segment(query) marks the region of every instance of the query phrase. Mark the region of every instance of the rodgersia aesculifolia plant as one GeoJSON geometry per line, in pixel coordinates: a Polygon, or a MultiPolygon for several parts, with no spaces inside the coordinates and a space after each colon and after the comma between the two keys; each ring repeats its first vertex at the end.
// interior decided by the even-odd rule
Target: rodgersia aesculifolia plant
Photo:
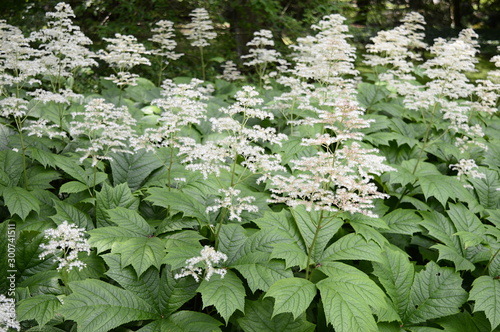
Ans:
{"type": "Polygon", "coordinates": [[[290,54],[276,52],[269,29],[256,32],[243,62],[261,78],[265,86],[243,85],[235,62],[227,61],[221,77],[206,77],[204,51],[216,37],[208,12],[200,7],[191,13],[192,22],[174,22],[201,53],[203,78],[168,77],[167,65],[182,55],[177,53],[173,22],[160,20],[151,32],[152,49],[148,51],[136,37],[116,34],[96,56],[115,70],[110,83],[88,89],[74,88],[74,80],[90,68],[99,77],[95,54],[86,49],[91,43],[72,22],[74,15],[68,4],[60,3],[47,17],[47,25],[29,37],[3,20],[0,26],[0,246],[7,254],[16,249],[15,261],[0,259],[0,268],[16,272],[15,301],[5,298],[10,285],[0,279],[0,330],[70,330],[102,332],[118,329],[161,331],[177,326],[199,331],[241,330],[246,331],[421,331],[428,328],[461,331],[465,325],[471,332],[495,331],[500,324],[499,274],[500,268],[500,185],[498,117],[499,57],[490,59],[497,68],[475,82],[467,76],[475,70],[479,48],[475,31],[467,29],[451,40],[437,38],[431,46],[423,44],[425,20],[419,13],[408,13],[397,28],[375,35],[364,59],[374,71],[361,78],[355,64],[356,50],[349,40],[349,27],[338,13],[326,16],[313,26],[314,35],[300,37],[290,47],[290,54]],[[157,86],[133,68],[151,65],[146,55],[162,57],[157,86]],[[424,48],[428,53],[425,60],[419,55],[424,48]],[[8,313],[13,304],[17,318],[8,313]]]}

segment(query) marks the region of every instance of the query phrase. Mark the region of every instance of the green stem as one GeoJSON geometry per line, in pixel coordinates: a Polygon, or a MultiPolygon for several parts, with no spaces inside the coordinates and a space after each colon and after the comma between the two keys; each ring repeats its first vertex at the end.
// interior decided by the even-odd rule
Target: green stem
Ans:
{"type": "Polygon", "coordinates": [[[202,78],[204,82],[206,78],[205,69],[205,65],[204,58],[203,47],[198,48],[200,49],[201,64],[202,68],[202,78]]]}
{"type": "Polygon", "coordinates": [[[315,233],[313,239],[309,248],[308,249],[308,255],[306,269],[306,273],[305,278],[308,279],[310,274],[311,267],[310,267],[312,256],[317,239],[320,231],[322,227],[322,223],[324,218],[324,210],[321,210],[320,216],[317,224],[315,233]]]}

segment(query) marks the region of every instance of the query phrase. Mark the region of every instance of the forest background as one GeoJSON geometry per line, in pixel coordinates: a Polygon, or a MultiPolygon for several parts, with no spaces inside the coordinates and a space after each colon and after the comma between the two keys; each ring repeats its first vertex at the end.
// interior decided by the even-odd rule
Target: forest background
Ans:
{"type": "MultiPolygon", "coordinates": [[[[426,18],[426,42],[431,44],[435,37],[446,38],[456,36],[461,29],[471,26],[478,34],[481,47],[482,64],[488,71],[493,64],[488,60],[496,54],[496,48],[500,42],[500,0],[359,0],[355,1],[337,0],[312,0],[306,1],[280,0],[69,0],[65,1],[74,9],[76,17],[74,21],[93,42],[92,47],[97,50],[104,47],[103,38],[110,37],[117,33],[134,35],[140,41],[147,44],[147,39],[151,37],[151,29],[158,20],[169,20],[175,22],[190,22],[189,13],[194,9],[200,7],[206,8],[214,22],[218,37],[207,51],[207,57],[219,62],[238,59],[248,52],[246,45],[252,38],[254,32],[263,29],[271,30],[276,38],[276,49],[281,52],[298,37],[310,34],[310,26],[326,15],[337,13],[347,18],[346,22],[350,27],[358,52],[364,52],[364,47],[378,31],[394,27],[405,14],[412,11],[418,12],[426,18]]],[[[1,0],[0,5],[0,18],[28,33],[39,28],[45,21],[45,13],[52,10],[59,0],[1,0]]],[[[192,69],[197,67],[197,53],[190,56],[192,50],[188,41],[178,38],[178,52],[188,55],[169,65],[169,71],[176,76],[195,76],[192,69]]],[[[209,66],[208,70],[220,70],[220,66],[209,66]]]]}

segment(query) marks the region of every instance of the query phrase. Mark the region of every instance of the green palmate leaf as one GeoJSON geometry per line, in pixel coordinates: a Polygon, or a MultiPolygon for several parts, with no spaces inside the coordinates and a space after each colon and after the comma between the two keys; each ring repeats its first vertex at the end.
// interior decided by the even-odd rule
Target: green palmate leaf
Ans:
{"type": "Polygon", "coordinates": [[[84,228],[87,230],[93,229],[94,227],[90,216],[73,205],[64,202],[59,200],[54,199],[53,201],[55,210],[56,209],[57,213],[55,215],[50,217],[56,224],[60,224],[66,221],[71,224],[75,224],[80,228],[84,228]]]}
{"type": "Polygon", "coordinates": [[[390,94],[389,90],[382,86],[363,82],[363,83],[358,84],[358,100],[364,108],[369,108],[382,100],[390,94]]]}
{"type": "Polygon", "coordinates": [[[245,316],[237,320],[244,332],[313,332],[315,329],[315,325],[307,321],[305,315],[302,315],[296,319],[289,313],[278,314],[273,316],[273,304],[271,299],[260,299],[256,301],[247,300],[245,304],[245,316]]]}
{"type": "Polygon", "coordinates": [[[7,187],[3,189],[4,201],[11,215],[17,214],[22,220],[25,220],[29,213],[32,211],[39,213],[40,209],[40,201],[30,192],[20,187],[7,187]]]}
{"type": "Polygon", "coordinates": [[[119,253],[121,257],[122,266],[132,265],[136,271],[138,276],[141,276],[149,267],[154,266],[159,270],[163,257],[165,256],[164,249],[164,245],[162,240],[156,237],[136,237],[113,245],[112,250],[113,253],[119,253]]]}
{"type": "Polygon", "coordinates": [[[218,251],[223,252],[228,257],[226,263],[229,264],[235,260],[240,252],[240,248],[244,245],[248,238],[246,232],[244,228],[237,224],[228,224],[226,225],[222,225],[219,235],[219,242],[218,251]]]}
{"type": "Polygon", "coordinates": [[[60,273],[54,270],[47,271],[39,272],[32,276],[25,279],[17,284],[17,287],[22,288],[26,288],[28,293],[32,296],[43,294],[48,294],[59,295],[64,293],[62,286],[59,283],[60,273]]]}
{"type": "Polygon", "coordinates": [[[469,180],[473,185],[476,193],[478,197],[480,204],[486,209],[495,209],[500,208],[500,191],[496,190],[500,187],[499,173],[495,171],[488,169],[481,169],[481,173],[485,174],[486,178],[482,179],[473,178],[469,180]]]}
{"type": "Polygon", "coordinates": [[[124,288],[132,292],[146,301],[153,304],[155,309],[165,317],[177,310],[186,302],[195,296],[198,285],[193,278],[184,278],[177,280],[173,279],[169,266],[164,267],[160,276],[159,271],[155,268],[151,267],[138,278],[137,274],[133,268],[129,267],[121,268],[120,255],[116,254],[107,254],[103,256],[109,268],[107,275],[116,281],[124,288]]]}
{"type": "Polygon", "coordinates": [[[98,227],[107,226],[112,226],[113,224],[107,221],[107,210],[113,209],[117,207],[121,207],[136,211],[139,205],[139,198],[134,197],[127,184],[121,184],[114,187],[104,184],[100,192],[96,193],[96,218],[98,227]]]}
{"type": "Polygon", "coordinates": [[[323,253],[325,247],[342,225],[343,221],[339,218],[331,219],[329,213],[325,212],[322,214],[317,211],[307,211],[304,206],[299,206],[293,209],[293,215],[298,229],[307,248],[311,248],[315,238],[315,242],[312,254],[313,263],[318,263],[323,253]],[[317,236],[315,236],[318,226],[317,224],[323,214],[323,219],[321,222],[321,227],[317,236]]]}
{"type": "Polygon", "coordinates": [[[268,232],[274,232],[279,235],[280,238],[287,239],[294,243],[301,249],[305,252],[306,247],[303,239],[296,224],[293,220],[291,215],[289,211],[284,209],[278,213],[279,212],[266,212],[263,217],[255,220],[254,221],[263,231],[268,232]]]}
{"type": "Polygon", "coordinates": [[[190,245],[186,246],[181,246],[169,248],[168,252],[163,259],[162,264],[168,264],[174,270],[185,266],[188,259],[199,256],[201,251],[203,248],[200,243],[198,246],[194,246],[190,245]]]}
{"type": "Polygon", "coordinates": [[[417,232],[421,231],[419,224],[422,219],[417,215],[415,210],[407,209],[396,209],[381,218],[387,223],[389,230],[382,229],[381,232],[386,233],[392,233],[412,235],[417,232]]]}
{"type": "Polygon", "coordinates": [[[382,250],[378,244],[372,241],[368,241],[359,234],[351,233],[344,236],[335,242],[324,251],[321,261],[346,260],[359,260],[380,261],[381,257],[380,256],[382,250]]]}
{"type": "MultiPolygon", "coordinates": [[[[34,190],[38,189],[40,190],[51,189],[55,188],[51,185],[51,182],[55,181],[60,179],[60,175],[57,171],[50,169],[45,169],[40,166],[32,166],[27,170],[27,174],[26,189],[30,190],[34,190]]],[[[20,182],[24,185],[24,180],[20,182]]]]}
{"type": "MultiPolygon", "coordinates": [[[[400,320],[388,298],[378,285],[365,273],[349,265],[338,262],[327,262],[320,267],[320,271],[326,274],[328,278],[323,280],[330,287],[337,287],[340,297],[347,300],[349,295],[354,302],[358,302],[362,306],[366,306],[371,307],[374,313],[382,320],[387,321],[400,320]]],[[[322,294],[322,300],[325,301],[325,299],[322,294]]],[[[326,306],[325,311],[326,314],[326,306]]]]}
{"type": "Polygon", "coordinates": [[[155,205],[170,209],[175,212],[181,212],[186,216],[196,218],[201,221],[205,221],[210,220],[206,211],[206,207],[191,196],[174,189],[170,187],[170,191],[166,188],[149,188],[147,192],[151,195],[146,198],[146,200],[150,201],[155,205]]]}
{"type": "Polygon", "coordinates": [[[479,244],[483,241],[482,235],[484,234],[485,230],[480,220],[467,208],[463,205],[459,203],[460,204],[450,204],[449,209],[447,212],[454,225],[457,230],[457,235],[460,237],[465,248],[479,244]]]}
{"type": "Polygon", "coordinates": [[[205,331],[216,332],[222,330],[218,327],[223,324],[223,323],[206,314],[192,311],[179,311],[164,319],[154,321],[138,330],[138,332],[184,332],[205,331]]]}
{"type": "Polygon", "coordinates": [[[172,248],[188,246],[198,247],[200,244],[200,240],[206,239],[200,235],[198,231],[190,230],[183,230],[180,232],[171,234],[165,237],[164,236],[165,247],[169,252],[172,248]]]}
{"type": "Polygon", "coordinates": [[[103,259],[93,250],[90,255],[85,252],[78,253],[78,259],[83,262],[86,266],[81,269],[72,269],[68,274],[68,280],[71,281],[83,280],[91,278],[98,279],[104,276],[106,269],[103,259]]]}
{"type": "Polygon", "coordinates": [[[296,242],[282,242],[274,245],[273,250],[271,254],[271,258],[276,258],[285,260],[285,268],[287,269],[294,266],[298,266],[302,269],[305,269],[307,266],[307,255],[302,248],[300,248],[296,242]]]}
{"type": "Polygon", "coordinates": [[[96,247],[98,253],[103,252],[112,248],[115,243],[120,243],[132,237],[138,237],[139,235],[135,232],[126,229],[121,227],[111,226],[106,227],[100,227],[92,230],[88,232],[89,236],[90,234],[89,243],[92,247],[96,247]]]}
{"type": "Polygon", "coordinates": [[[5,180],[8,182],[3,185],[10,186],[14,186],[18,185],[23,171],[23,164],[22,155],[11,150],[8,149],[0,151],[0,168],[3,172],[2,173],[6,175],[5,180]]]}
{"type": "Polygon", "coordinates": [[[203,304],[204,308],[212,304],[227,323],[232,314],[237,310],[244,312],[245,289],[242,282],[235,273],[229,270],[223,279],[218,275],[214,275],[209,281],[203,280],[198,289],[202,296],[203,304]]]}
{"type": "Polygon", "coordinates": [[[54,295],[48,294],[43,294],[32,297],[20,301],[18,307],[16,311],[17,315],[17,319],[20,321],[29,320],[33,319],[37,321],[39,325],[44,325],[54,317],[61,304],[60,300],[54,295]]]}
{"type": "Polygon", "coordinates": [[[139,150],[135,154],[121,153],[116,153],[112,154],[112,160],[110,163],[113,179],[113,184],[116,185],[126,182],[132,191],[139,189],[144,180],[155,170],[163,166],[163,164],[158,157],[151,152],[147,152],[144,150],[139,150]]]}
{"type": "Polygon", "coordinates": [[[86,184],[78,181],[71,181],[64,183],[59,189],[59,193],[77,193],[88,190],[89,188],[86,184]]]}
{"type": "Polygon", "coordinates": [[[474,280],[470,293],[469,300],[470,300],[475,302],[474,308],[474,312],[483,311],[490,322],[493,330],[500,324],[500,280],[487,276],[482,276],[474,280]]]}
{"type": "Polygon", "coordinates": [[[461,287],[462,281],[459,275],[453,269],[440,267],[435,262],[429,262],[425,269],[416,274],[411,290],[410,302],[403,321],[406,323],[420,323],[428,320],[458,313],[460,307],[467,299],[467,292],[461,287]]]}
{"type": "Polygon", "coordinates": [[[132,210],[122,207],[118,207],[106,211],[109,217],[109,221],[116,225],[129,231],[137,234],[137,236],[142,236],[146,237],[153,234],[154,230],[146,221],[137,211],[132,210]]]}
{"type": "Polygon", "coordinates": [[[295,320],[306,311],[315,296],[317,292],[315,284],[305,279],[298,278],[292,277],[294,278],[281,279],[274,283],[269,289],[265,297],[273,297],[275,300],[272,318],[281,313],[292,313],[295,320]]]}
{"type": "Polygon", "coordinates": [[[396,247],[388,247],[381,253],[381,261],[373,264],[374,269],[373,274],[376,275],[392,301],[400,317],[402,317],[409,303],[411,287],[413,283],[414,273],[414,269],[408,258],[408,255],[396,247]]]}
{"type": "Polygon", "coordinates": [[[419,181],[421,185],[421,188],[426,198],[433,196],[444,206],[446,202],[449,198],[458,200],[467,203],[470,210],[474,213],[480,212],[484,209],[475,198],[456,178],[442,175],[438,176],[430,175],[432,176],[419,177],[419,181]]]}
{"type": "Polygon", "coordinates": [[[465,311],[455,315],[441,318],[436,322],[445,329],[443,331],[457,331],[478,332],[489,331],[491,329],[487,320],[483,317],[480,318],[471,316],[471,314],[465,311]]]}
{"type": "Polygon", "coordinates": [[[272,284],[281,279],[285,278],[289,278],[293,276],[292,271],[286,269],[283,261],[274,260],[270,260],[270,253],[254,252],[246,255],[231,264],[231,266],[238,270],[247,280],[249,288],[254,292],[258,289],[265,291],[267,291],[272,284]]]}
{"type": "Polygon", "coordinates": [[[159,319],[160,315],[156,313],[153,307],[145,301],[133,293],[99,280],[92,279],[88,279],[83,281],[75,281],[70,283],[70,287],[73,293],[66,297],[63,305],[59,311],[66,319],[70,319],[77,322],[79,332],[106,332],[121,325],[132,321],[139,320],[159,319]]]}
{"type": "Polygon", "coordinates": [[[76,163],[74,158],[72,158],[60,155],[53,155],[57,166],[59,168],[69,175],[74,179],[80,182],[88,185],[88,178],[87,174],[83,168],[76,163]]]}
{"type": "Polygon", "coordinates": [[[434,212],[420,212],[424,219],[421,224],[424,227],[428,230],[430,235],[442,243],[443,244],[437,244],[431,247],[433,249],[437,249],[439,252],[439,260],[448,260],[453,262],[457,270],[475,270],[475,265],[466,258],[466,253],[461,243],[462,243],[459,237],[455,235],[456,229],[450,219],[437,212],[433,211],[434,212]]]}
{"type": "Polygon", "coordinates": [[[56,163],[55,154],[51,152],[32,147],[28,150],[31,151],[31,157],[45,167],[49,166],[53,168],[56,168],[56,163]]]}
{"type": "Polygon", "coordinates": [[[54,261],[50,258],[39,259],[39,255],[42,251],[40,245],[45,242],[43,234],[35,231],[22,231],[16,241],[16,269],[19,275],[26,277],[31,276],[54,267],[55,265],[54,261]]]}
{"type": "Polygon", "coordinates": [[[343,287],[340,281],[327,278],[316,284],[320,292],[324,308],[325,316],[328,323],[332,324],[335,330],[341,332],[361,331],[372,332],[377,332],[378,328],[369,306],[365,301],[347,287],[343,287]]]}

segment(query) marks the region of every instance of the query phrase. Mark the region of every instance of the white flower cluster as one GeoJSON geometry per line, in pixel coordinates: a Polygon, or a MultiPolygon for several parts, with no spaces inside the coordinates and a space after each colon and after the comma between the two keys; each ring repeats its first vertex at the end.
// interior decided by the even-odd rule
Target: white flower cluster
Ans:
{"type": "Polygon", "coordinates": [[[225,80],[230,82],[233,81],[240,80],[244,79],[244,76],[242,76],[240,71],[238,71],[236,65],[233,61],[229,60],[230,61],[227,61],[222,65],[223,69],[223,74],[217,77],[225,80]]]}
{"type": "Polygon", "coordinates": [[[180,155],[185,156],[181,163],[188,163],[186,169],[202,172],[205,178],[210,174],[219,174],[222,169],[230,170],[229,165],[235,161],[238,155],[244,158],[242,165],[254,173],[259,173],[265,176],[261,180],[268,177],[271,171],[281,170],[285,169],[279,165],[280,159],[279,155],[267,154],[263,147],[251,144],[258,140],[275,144],[279,144],[288,137],[284,134],[277,133],[275,128],[263,128],[257,124],[250,128],[246,127],[250,119],[273,119],[273,114],[258,108],[263,101],[254,87],[245,86],[235,94],[237,101],[227,108],[223,108],[219,110],[229,116],[209,119],[212,124],[212,130],[225,136],[218,136],[218,140],[207,140],[202,144],[198,144],[191,140],[184,139],[185,146],[180,148],[180,155]]]}
{"type": "Polygon", "coordinates": [[[214,248],[209,246],[205,246],[201,251],[199,256],[188,259],[186,262],[187,265],[181,269],[180,273],[175,274],[174,278],[179,279],[187,276],[191,276],[198,282],[203,273],[203,270],[205,270],[205,275],[204,277],[206,281],[209,281],[213,274],[219,274],[223,279],[227,271],[223,268],[214,268],[213,265],[218,264],[227,260],[227,255],[215,250],[214,248]]]}
{"type": "Polygon", "coordinates": [[[468,177],[479,179],[485,179],[486,175],[483,173],[478,171],[478,167],[474,159],[460,159],[458,164],[452,164],[449,166],[453,171],[457,171],[457,178],[462,181],[463,176],[468,177]]]}
{"type": "Polygon", "coordinates": [[[254,196],[239,197],[241,191],[232,187],[227,188],[229,189],[219,189],[219,193],[221,193],[225,196],[221,199],[216,199],[215,201],[216,205],[207,207],[205,211],[210,212],[217,211],[222,208],[226,208],[230,212],[229,220],[233,220],[242,221],[241,214],[243,211],[254,212],[258,212],[258,207],[249,203],[251,203],[256,200],[254,196]]]}
{"type": "Polygon", "coordinates": [[[167,64],[171,61],[175,61],[184,55],[181,53],[175,53],[174,50],[177,46],[177,42],[172,38],[175,36],[173,27],[174,23],[170,21],[166,20],[161,20],[156,23],[157,27],[151,30],[155,34],[149,40],[159,45],[159,49],[154,50],[150,52],[153,54],[162,57],[165,64],[167,64]]]}
{"type": "Polygon", "coordinates": [[[198,47],[202,48],[210,45],[208,41],[216,38],[217,34],[211,30],[214,29],[208,13],[205,8],[195,8],[189,15],[193,19],[190,23],[186,25],[186,29],[183,33],[186,35],[187,39],[191,40],[191,45],[194,47],[198,47]]]}
{"type": "Polygon", "coordinates": [[[114,38],[102,38],[109,43],[106,47],[106,50],[101,50],[97,53],[100,59],[106,62],[111,67],[117,71],[117,75],[113,75],[106,78],[115,82],[118,86],[127,85],[135,85],[136,77],[138,76],[127,72],[136,65],[151,65],[150,61],[141,55],[146,54],[150,54],[142,44],[138,42],[136,37],[129,35],[123,35],[116,33],[114,38]]]}
{"type": "Polygon", "coordinates": [[[31,41],[41,42],[40,47],[43,53],[40,59],[45,74],[54,77],[67,77],[72,76],[72,71],[77,68],[84,68],[97,65],[97,62],[93,59],[96,55],[85,47],[93,42],[81,32],[79,26],[73,25],[72,18],[75,16],[69,4],[61,2],[56,5],[55,12],[49,12],[45,15],[48,18],[47,27],[39,31],[33,32],[30,37],[31,41]]]}
{"type": "Polygon", "coordinates": [[[78,259],[78,252],[86,252],[90,255],[90,246],[85,237],[85,228],[79,228],[75,225],[64,221],[55,229],[49,229],[45,231],[45,239],[49,240],[48,244],[41,244],[40,246],[43,251],[39,256],[41,258],[51,255],[59,256],[55,258],[59,263],[57,270],[59,271],[62,269],[70,270],[75,267],[80,270],[87,265],[78,259]]]}
{"type": "Polygon", "coordinates": [[[29,43],[29,39],[25,38],[21,30],[11,25],[7,24],[4,20],[0,20],[0,94],[5,94],[4,89],[9,86],[15,86],[20,88],[27,84],[34,84],[40,81],[34,78],[44,70],[39,61],[40,51],[32,48],[29,43]]]}
{"type": "Polygon", "coordinates": [[[345,18],[338,14],[332,14],[323,18],[317,25],[313,25],[312,28],[320,31],[316,35],[297,39],[297,45],[291,45],[290,47],[295,50],[294,60],[297,62],[293,71],[297,76],[307,79],[314,79],[324,84],[328,84],[341,88],[352,84],[351,80],[345,78],[345,75],[357,75],[358,71],[354,69],[355,48],[347,42],[347,38],[352,37],[347,34],[348,26],[344,24],[345,18]]]}
{"type": "Polygon", "coordinates": [[[70,135],[74,138],[80,140],[79,146],[88,146],[83,148],[79,147],[76,151],[85,153],[80,159],[80,163],[88,157],[92,157],[92,166],[95,166],[99,160],[111,160],[111,157],[106,155],[110,152],[115,152],[134,153],[129,148],[136,137],[133,127],[136,122],[129,112],[126,106],[117,108],[114,104],[106,103],[104,99],[98,98],[92,100],[85,108],[84,112],[76,112],[72,113],[73,118],[79,117],[79,121],[72,121],[70,124],[70,135]],[[86,137],[88,141],[81,138],[86,137]]]}
{"type": "Polygon", "coordinates": [[[412,80],[413,76],[410,74],[415,66],[412,61],[421,60],[421,55],[415,51],[419,49],[425,49],[427,46],[423,41],[425,34],[420,31],[425,29],[425,20],[420,14],[413,12],[406,15],[402,21],[404,24],[388,31],[380,31],[376,36],[372,38],[373,44],[367,46],[367,51],[374,54],[365,55],[365,63],[370,66],[384,66],[388,67],[388,71],[379,75],[379,79],[386,82],[391,86],[402,92],[408,87],[404,80],[412,80]]]}
{"type": "Polygon", "coordinates": [[[243,63],[248,66],[265,66],[272,63],[278,62],[281,57],[281,54],[275,50],[267,47],[274,47],[275,44],[272,38],[273,38],[272,31],[263,29],[262,30],[254,32],[254,37],[251,41],[246,44],[249,48],[249,54],[240,57],[244,59],[249,59],[249,61],[243,63]]]}
{"type": "Polygon", "coordinates": [[[10,329],[14,329],[20,331],[21,327],[20,328],[20,323],[16,320],[15,303],[13,298],[8,298],[4,295],[0,293],[0,332],[6,332],[10,329]]]}
{"type": "Polygon", "coordinates": [[[207,109],[206,100],[210,99],[213,89],[212,85],[202,86],[203,81],[194,78],[188,84],[176,84],[172,80],[168,79],[163,82],[161,94],[163,98],[153,100],[152,104],[158,106],[162,112],[157,120],[158,126],[146,129],[143,135],[133,139],[136,150],[143,148],[149,151],[154,151],[159,147],[179,147],[177,134],[181,131],[182,128],[193,124],[200,124],[201,120],[205,119],[206,107],[207,109]]]}

